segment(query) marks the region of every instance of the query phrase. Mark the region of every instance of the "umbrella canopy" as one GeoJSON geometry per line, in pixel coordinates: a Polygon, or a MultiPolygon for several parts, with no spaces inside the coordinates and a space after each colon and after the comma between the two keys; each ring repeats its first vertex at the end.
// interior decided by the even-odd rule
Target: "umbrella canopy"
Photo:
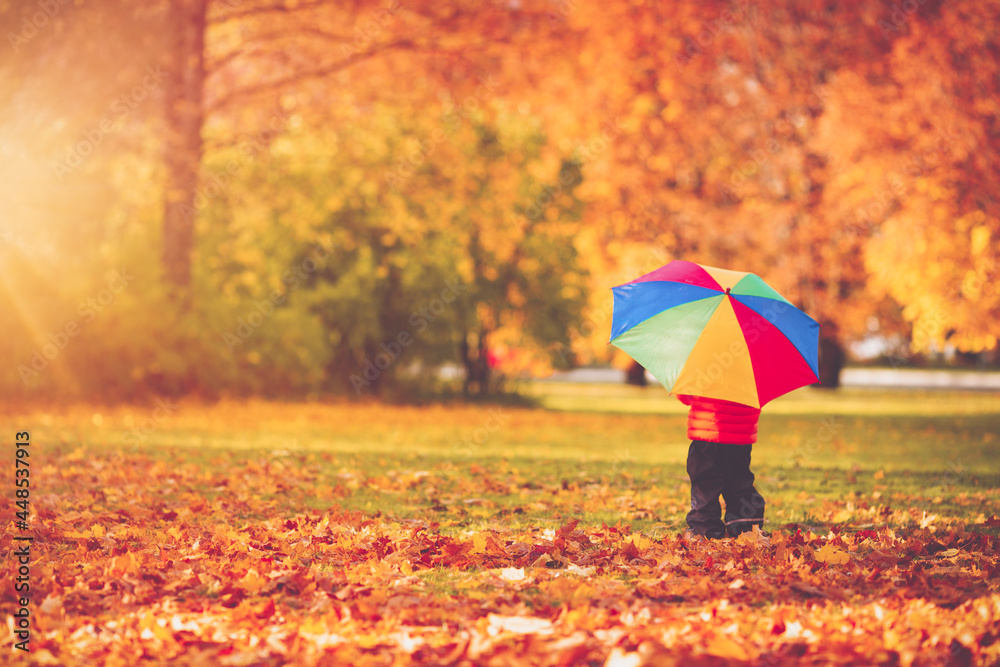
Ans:
{"type": "Polygon", "coordinates": [[[777,397],[802,386],[818,382],[818,350],[819,324],[793,305],[754,273],[737,272],[683,261],[673,261],[631,282],[613,288],[614,301],[611,342],[641,364],[670,392],[727,400],[759,408],[777,397]]]}

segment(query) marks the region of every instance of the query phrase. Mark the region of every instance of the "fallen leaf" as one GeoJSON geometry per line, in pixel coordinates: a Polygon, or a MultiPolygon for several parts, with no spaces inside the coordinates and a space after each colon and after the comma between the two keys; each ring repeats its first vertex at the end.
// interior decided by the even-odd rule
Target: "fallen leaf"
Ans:
{"type": "Polygon", "coordinates": [[[492,637],[504,632],[515,634],[551,634],[553,630],[553,623],[547,619],[527,616],[502,616],[494,614],[489,614],[488,632],[492,637]]]}
{"type": "Polygon", "coordinates": [[[770,540],[763,534],[758,526],[754,525],[752,530],[741,533],[736,539],[736,543],[742,545],[750,544],[756,547],[763,546],[770,546],[770,540]]]}
{"type": "Polygon", "coordinates": [[[748,660],[750,656],[745,648],[727,636],[723,635],[717,635],[708,643],[707,654],[723,658],[744,661],[748,660]]]}
{"type": "Polygon", "coordinates": [[[605,662],[603,667],[638,667],[644,663],[643,657],[637,652],[627,652],[620,647],[614,647],[605,662]]]}
{"type": "Polygon", "coordinates": [[[477,554],[487,554],[488,538],[482,533],[478,533],[473,536],[473,544],[472,553],[477,554]]]}
{"type": "Polygon", "coordinates": [[[815,561],[837,565],[847,563],[850,559],[849,554],[844,551],[837,548],[833,544],[828,543],[820,549],[815,552],[815,561]]]}
{"type": "Polygon", "coordinates": [[[850,521],[853,515],[853,512],[846,510],[839,510],[832,518],[833,523],[844,523],[850,521]]]}

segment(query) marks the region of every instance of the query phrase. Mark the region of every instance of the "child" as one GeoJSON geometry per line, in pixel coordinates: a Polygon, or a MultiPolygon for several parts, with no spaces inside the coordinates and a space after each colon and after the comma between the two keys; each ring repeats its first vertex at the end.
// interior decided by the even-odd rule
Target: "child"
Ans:
{"type": "Polygon", "coordinates": [[[688,452],[687,469],[691,483],[691,510],[687,515],[688,533],[714,539],[737,535],[763,525],[765,501],[753,486],[755,477],[750,470],[752,444],[756,442],[757,428],[760,409],[728,401],[687,395],[678,395],[679,400],[690,407],[688,419],[688,436],[692,441],[688,452]],[[720,493],[726,502],[725,523],[721,518],[720,493]]]}

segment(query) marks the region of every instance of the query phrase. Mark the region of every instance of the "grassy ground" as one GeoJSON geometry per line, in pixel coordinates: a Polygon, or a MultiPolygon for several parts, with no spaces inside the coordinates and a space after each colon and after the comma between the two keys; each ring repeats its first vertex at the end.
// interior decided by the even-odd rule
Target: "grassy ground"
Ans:
{"type": "MultiPolygon", "coordinates": [[[[33,529],[39,531],[35,615],[46,651],[63,664],[93,661],[101,650],[122,660],[136,650],[187,662],[193,660],[183,631],[149,625],[173,608],[180,624],[235,614],[254,633],[275,622],[283,627],[282,650],[266,651],[240,633],[236,654],[247,664],[280,664],[293,653],[301,661],[382,659],[472,663],[532,654],[529,637],[558,637],[583,664],[668,664],[655,657],[672,646],[665,635],[629,643],[602,633],[627,631],[619,617],[601,616],[595,596],[621,601],[623,611],[646,614],[658,632],[692,626],[704,614],[732,616],[744,639],[709,633],[686,654],[688,662],[794,664],[801,640],[769,625],[770,645],[750,630],[777,613],[791,619],[817,602],[839,598],[876,616],[889,598],[896,614],[916,613],[902,600],[929,599],[949,618],[910,624],[924,632],[901,650],[875,631],[870,649],[904,664],[919,664],[920,652],[988,664],[998,619],[1000,599],[986,574],[994,569],[1000,509],[1000,395],[990,393],[802,390],[766,406],[752,457],[774,544],[694,543],[678,538],[687,508],[685,408],[661,389],[537,383],[522,388],[538,407],[454,404],[421,406],[286,404],[272,402],[23,409],[0,414],[2,432],[31,431],[33,529]],[[325,646],[301,626],[332,614],[355,619],[366,640],[325,646]],[[323,604],[306,605],[297,591],[245,585],[251,569],[256,577],[305,576],[323,604]],[[918,562],[928,547],[931,553],[969,553],[969,562],[930,580],[918,562]],[[370,598],[391,601],[398,586],[416,608],[437,610],[433,619],[386,612],[370,598]],[[824,545],[852,555],[841,580],[815,579],[832,567],[818,555],[824,545]],[[116,617],[133,631],[82,640],[79,633],[116,617]],[[600,627],[550,624],[588,607],[605,620],[600,627]],[[972,617],[994,629],[965,640],[945,629],[972,617]],[[402,627],[421,636],[426,655],[401,640],[376,639],[402,627]],[[896,568],[901,553],[911,554],[900,575],[880,583],[887,557],[896,568]],[[144,565],[165,571],[161,582],[128,581],[144,565]],[[313,639],[299,645],[287,637],[290,618],[313,639]],[[315,547],[319,534],[341,536],[349,546],[315,547]],[[505,625],[507,617],[532,617],[536,632],[505,625]],[[560,585],[559,571],[575,573],[589,584],[560,585]],[[725,586],[718,587],[711,573],[725,566],[725,586]],[[982,599],[989,613],[960,605],[982,599]],[[425,629],[435,624],[448,630],[440,637],[425,629]],[[774,598],[783,585],[794,599],[774,598]],[[210,557],[191,554],[215,545],[210,557]]],[[[543,642],[525,664],[547,664],[542,655],[568,655],[543,642]]],[[[219,640],[202,645],[208,664],[228,656],[219,640]]],[[[4,585],[4,614],[16,600],[4,585]]],[[[11,548],[13,529],[7,528],[0,545],[11,548]]]]}
{"type": "MultiPolygon", "coordinates": [[[[140,453],[170,461],[181,450],[188,459],[212,467],[250,459],[321,462],[317,485],[339,489],[342,507],[409,519],[432,511],[486,523],[496,520],[492,510],[522,510],[504,519],[517,524],[578,518],[585,523],[628,521],[637,529],[681,530],[687,501],[685,407],[658,388],[537,383],[523,388],[542,408],[466,405],[418,407],[258,404],[176,405],[168,416],[153,409],[79,407],[27,416],[24,420],[56,453],[69,449],[140,453]],[[633,503],[586,502],[589,497],[623,493],[636,499],[633,503]]],[[[769,524],[823,525],[850,505],[878,505],[884,520],[862,523],[883,525],[925,512],[972,521],[980,514],[998,511],[996,490],[1000,485],[1000,396],[991,393],[878,391],[853,390],[830,393],[804,389],[766,406],[752,460],[760,488],[770,503],[769,524]],[[886,506],[903,515],[885,515],[886,506]]],[[[310,505],[323,510],[320,498],[310,505]]]]}

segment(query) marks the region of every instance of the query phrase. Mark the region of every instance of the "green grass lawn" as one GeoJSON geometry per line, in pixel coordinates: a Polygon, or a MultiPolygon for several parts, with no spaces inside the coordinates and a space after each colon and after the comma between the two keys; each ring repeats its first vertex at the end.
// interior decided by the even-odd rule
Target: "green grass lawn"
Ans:
{"type": "MultiPolygon", "coordinates": [[[[223,475],[249,460],[272,460],[278,465],[315,467],[318,493],[305,495],[309,505],[320,510],[332,504],[397,519],[434,518],[447,530],[474,530],[499,523],[514,528],[551,525],[576,518],[591,524],[624,522],[655,535],[682,529],[687,503],[685,407],[657,386],[645,388],[536,382],[520,388],[538,407],[476,404],[409,406],[256,403],[207,406],[182,404],[145,432],[132,430],[151,423],[149,409],[123,407],[41,411],[7,427],[31,428],[46,446],[103,451],[135,450],[151,457],[194,462],[223,475]]],[[[974,523],[1000,511],[1000,395],[994,393],[849,389],[832,392],[804,389],[766,405],[752,459],[759,488],[768,501],[768,526],[799,524],[820,528],[844,523],[859,527],[914,524],[928,516],[974,523]]]]}

